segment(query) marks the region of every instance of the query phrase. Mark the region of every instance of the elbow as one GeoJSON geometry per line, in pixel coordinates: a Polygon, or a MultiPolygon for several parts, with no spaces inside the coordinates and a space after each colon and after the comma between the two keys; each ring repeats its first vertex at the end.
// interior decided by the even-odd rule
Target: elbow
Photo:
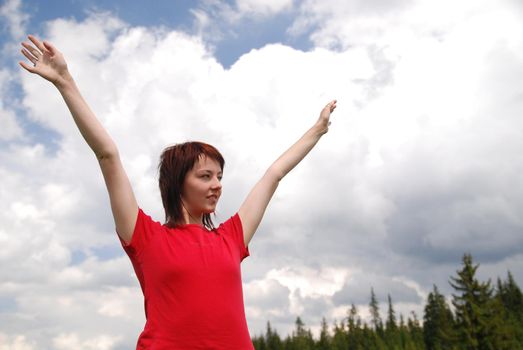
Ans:
{"type": "Polygon", "coordinates": [[[113,145],[97,152],[95,152],[96,158],[100,161],[108,159],[113,159],[119,157],[119,153],[117,148],[113,143],[113,145]]]}
{"type": "Polygon", "coordinates": [[[285,175],[284,171],[283,171],[280,169],[279,169],[273,165],[274,166],[269,167],[266,172],[264,176],[265,177],[269,179],[273,182],[278,183],[282,180],[285,175]]]}

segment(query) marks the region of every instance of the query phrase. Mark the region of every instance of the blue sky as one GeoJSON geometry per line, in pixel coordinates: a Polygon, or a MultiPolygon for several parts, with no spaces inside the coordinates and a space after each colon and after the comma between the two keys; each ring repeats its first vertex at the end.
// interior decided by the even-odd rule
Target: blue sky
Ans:
{"type": "MultiPolygon", "coordinates": [[[[157,27],[161,26],[190,33],[195,31],[195,18],[192,10],[207,10],[211,16],[219,16],[217,5],[209,1],[158,1],[150,2],[146,5],[137,1],[72,1],[55,0],[48,2],[31,1],[22,3],[22,10],[31,17],[26,28],[30,33],[38,33],[42,31],[44,22],[59,18],[72,18],[81,21],[93,12],[109,12],[120,18],[130,25],[135,26],[157,27]]],[[[221,38],[211,37],[205,37],[214,48],[215,56],[224,66],[228,67],[242,55],[254,48],[259,48],[269,43],[281,42],[301,50],[311,49],[311,44],[305,34],[293,38],[285,31],[292,23],[295,13],[290,10],[283,13],[274,14],[269,17],[243,19],[231,26],[226,23],[216,23],[221,38]]],[[[224,0],[220,6],[229,6],[234,7],[234,2],[224,0]]],[[[7,36],[2,36],[2,43],[6,42],[7,36]]],[[[4,35],[8,29],[4,26],[4,35]]]]}
{"type": "Polygon", "coordinates": [[[425,299],[434,284],[449,297],[453,291],[447,281],[455,273],[465,252],[470,252],[479,264],[480,279],[505,277],[508,269],[523,286],[522,228],[523,188],[521,177],[523,66],[523,9],[519,1],[350,0],[277,0],[116,2],[78,1],[36,1],[8,0],[0,6],[2,65],[0,72],[0,175],[3,180],[0,225],[0,343],[11,349],[131,349],[144,325],[142,295],[131,265],[117,239],[104,183],[94,156],[79,133],[56,89],[45,81],[18,68],[20,42],[28,32],[53,42],[62,52],[84,96],[117,145],[140,207],[157,221],[164,219],[155,171],[160,152],[166,145],[191,139],[214,144],[225,155],[224,192],[218,207],[218,223],[234,214],[252,186],[275,159],[313,124],[322,106],[333,97],[339,99],[330,129],[309,156],[283,180],[250,247],[251,256],[241,263],[246,314],[251,336],[264,332],[267,320],[284,336],[292,331],[297,315],[318,335],[322,316],[331,324],[344,318],[351,303],[358,305],[362,319],[366,319],[371,286],[382,304],[390,293],[398,314],[422,313],[425,299]]]}

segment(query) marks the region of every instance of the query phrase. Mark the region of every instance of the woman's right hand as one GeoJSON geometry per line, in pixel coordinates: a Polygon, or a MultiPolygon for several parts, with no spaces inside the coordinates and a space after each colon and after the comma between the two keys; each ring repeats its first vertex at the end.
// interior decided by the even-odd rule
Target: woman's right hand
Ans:
{"type": "Polygon", "coordinates": [[[32,73],[37,74],[56,85],[60,83],[69,76],[68,73],[67,64],[61,52],[60,52],[50,43],[45,41],[41,42],[35,37],[29,34],[28,39],[33,43],[24,42],[20,44],[24,47],[21,50],[22,54],[34,65],[31,66],[24,62],[18,62],[23,68],[32,73]]]}

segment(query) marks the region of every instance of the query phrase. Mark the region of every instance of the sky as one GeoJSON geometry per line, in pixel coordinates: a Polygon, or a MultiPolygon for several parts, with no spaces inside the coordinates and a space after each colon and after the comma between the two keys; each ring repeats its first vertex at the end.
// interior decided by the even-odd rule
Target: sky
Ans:
{"type": "Polygon", "coordinates": [[[246,315],[251,337],[264,333],[267,321],[284,337],[292,331],[298,315],[317,337],[322,317],[331,324],[342,321],[353,302],[365,320],[372,287],[385,317],[387,294],[391,295],[397,314],[422,316],[426,297],[435,284],[448,299],[453,291],[448,282],[460,267],[462,255],[469,252],[480,265],[477,276],[482,280],[505,278],[510,269],[518,285],[523,286],[523,30],[523,4],[515,0],[392,0],[279,0],[124,1],[37,1],[5,0],[0,4],[0,209],[0,350],[59,349],[132,349],[145,323],[143,296],[129,260],[117,239],[104,182],[94,155],[83,140],[55,87],[18,67],[20,43],[29,32],[52,42],[63,54],[84,96],[117,145],[140,207],[157,221],[164,220],[156,173],[160,153],[167,145],[195,139],[216,145],[226,159],[222,193],[215,221],[221,222],[233,215],[265,169],[315,122],[323,105],[335,97],[339,102],[329,131],[303,161],[282,181],[249,248],[251,255],[241,264],[246,315]]]}

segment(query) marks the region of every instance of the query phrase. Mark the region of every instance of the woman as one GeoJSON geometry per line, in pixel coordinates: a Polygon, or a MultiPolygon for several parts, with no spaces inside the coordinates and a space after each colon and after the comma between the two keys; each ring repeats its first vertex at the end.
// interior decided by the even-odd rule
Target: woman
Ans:
{"type": "Polygon", "coordinates": [[[223,157],[214,147],[200,142],[189,142],[166,148],[161,155],[159,183],[165,214],[165,224],[154,221],[139,208],[115,144],[82,97],[68,69],[63,55],[51,44],[29,35],[30,42],[22,42],[22,53],[33,65],[21,62],[21,66],[31,73],[37,74],[54,84],[64,99],[80,132],[97,157],[108,191],[117,234],[132,263],[144,295],[146,324],[138,340],[137,349],[254,349],[248,331],[244,310],[240,262],[249,255],[248,246],[281,179],[303,159],[328,130],[330,115],[336,107],[336,100],[331,101],[323,108],[317,121],[304,135],[272,164],[250,192],[236,214],[215,229],[209,214],[214,212],[221,193],[221,180],[224,163],[223,157]]]}

